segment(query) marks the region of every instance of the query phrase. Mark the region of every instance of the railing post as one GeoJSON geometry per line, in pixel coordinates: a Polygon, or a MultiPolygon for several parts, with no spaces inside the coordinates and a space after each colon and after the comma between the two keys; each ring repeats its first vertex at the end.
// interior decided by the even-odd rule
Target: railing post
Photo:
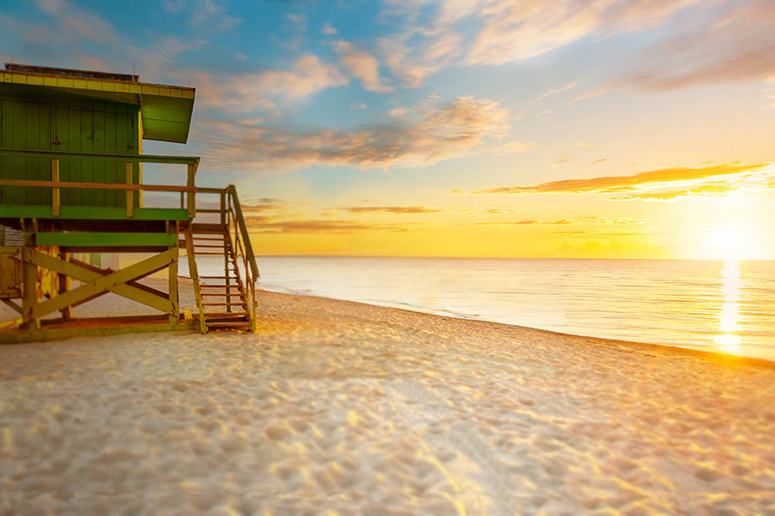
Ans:
{"type": "MultiPolygon", "coordinates": [[[[56,187],[52,187],[52,216],[60,216],[60,188],[56,187]]],[[[60,180],[60,175],[59,158],[51,158],[51,178],[52,182],[58,183],[60,180]]]]}
{"type": "MultiPolygon", "coordinates": [[[[195,193],[194,191],[189,191],[187,195],[188,195],[188,215],[189,219],[194,219],[196,214],[195,193]]],[[[188,164],[188,179],[187,186],[191,188],[195,187],[195,182],[196,164],[188,164]]]]}
{"type": "MultiPolygon", "coordinates": [[[[58,274],[59,282],[59,294],[65,294],[71,290],[71,277],[65,274],[58,274]]],[[[72,314],[72,307],[68,305],[61,310],[62,316],[65,321],[71,320],[72,314]]],[[[60,259],[66,262],[70,262],[70,253],[65,251],[60,251],[60,259]]]]}
{"type": "Polygon", "coordinates": [[[34,318],[32,314],[34,309],[38,302],[37,279],[37,267],[32,260],[32,255],[35,249],[34,247],[28,247],[26,246],[22,248],[23,266],[23,284],[22,315],[23,327],[30,329],[39,329],[39,320],[34,318]]]}
{"type": "MultiPolygon", "coordinates": [[[[126,214],[128,218],[133,217],[133,207],[134,199],[133,190],[126,190],[126,214]]],[[[129,185],[133,184],[133,164],[130,162],[126,162],[126,184],[129,185]]]]}

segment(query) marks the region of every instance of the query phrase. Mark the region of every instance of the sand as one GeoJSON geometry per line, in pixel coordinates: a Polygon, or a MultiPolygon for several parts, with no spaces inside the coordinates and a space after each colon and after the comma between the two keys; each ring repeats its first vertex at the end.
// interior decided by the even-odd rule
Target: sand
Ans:
{"type": "Polygon", "coordinates": [[[370,514],[575,514],[580,513],[775,514],[775,369],[753,361],[687,351],[561,335],[538,330],[435,316],[320,298],[261,293],[260,334],[148,334],[0,346],[0,514],[370,514]]]}

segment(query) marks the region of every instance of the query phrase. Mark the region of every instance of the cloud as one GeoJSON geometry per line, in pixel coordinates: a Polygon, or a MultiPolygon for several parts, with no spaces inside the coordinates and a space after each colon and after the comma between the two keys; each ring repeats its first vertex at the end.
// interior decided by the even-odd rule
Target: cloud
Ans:
{"type": "Polygon", "coordinates": [[[576,87],[578,83],[572,82],[565,86],[557,89],[551,90],[531,100],[530,102],[533,103],[539,102],[543,100],[548,97],[567,91],[576,87]]]}
{"type": "Polygon", "coordinates": [[[290,70],[280,70],[272,69],[254,73],[236,74],[216,74],[205,72],[191,73],[192,84],[198,88],[198,99],[203,105],[237,113],[242,113],[260,109],[274,111],[278,110],[275,101],[279,100],[285,102],[300,101],[322,90],[347,84],[347,78],[342,75],[336,66],[322,62],[316,55],[308,54],[297,59],[290,70]]]}
{"type": "Polygon", "coordinates": [[[302,204],[305,203],[291,203],[280,199],[272,198],[261,198],[250,201],[241,203],[241,207],[244,213],[248,214],[253,213],[275,212],[286,211],[291,206],[302,204]]]}
{"type": "Polygon", "coordinates": [[[210,32],[221,31],[227,31],[233,29],[242,22],[241,18],[228,14],[226,6],[228,2],[221,0],[164,0],[162,4],[166,11],[175,14],[180,14],[186,12],[189,14],[188,24],[192,27],[210,32]]]}
{"type": "Polygon", "coordinates": [[[339,53],[342,64],[349,70],[352,75],[360,80],[364,87],[369,91],[380,93],[386,93],[394,91],[394,88],[383,83],[383,79],[379,75],[379,63],[373,56],[364,51],[355,49],[349,42],[343,41],[338,41],[335,46],[337,52],[339,53]]]}
{"type": "Polygon", "coordinates": [[[510,155],[508,154],[522,153],[537,147],[536,143],[528,142],[523,142],[515,141],[513,142],[509,142],[498,146],[493,149],[492,152],[495,156],[510,155]]]}
{"type": "Polygon", "coordinates": [[[597,145],[585,142],[581,142],[577,143],[577,145],[578,147],[591,149],[597,147],[597,145]]]}
{"type": "Polygon", "coordinates": [[[475,0],[464,2],[457,0],[444,0],[438,3],[440,12],[440,23],[449,26],[475,18],[479,20],[481,28],[476,35],[466,58],[468,64],[481,64],[496,65],[523,60],[538,56],[592,35],[604,36],[627,31],[637,31],[658,26],[679,10],[695,4],[699,0],[659,0],[650,2],[627,0],[597,0],[593,2],[579,2],[575,0],[530,0],[523,2],[515,2],[508,0],[475,0]]]}
{"type": "Polygon", "coordinates": [[[571,103],[575,103],[586,100],[609,93],[613,89],[613,85],[607,85],[596,90],[591,91],[581,95],[571,100],[571,103]]]}
{"type": "Polygon", "coordinates": [[[446,66],[450,65],[460,54],[461,36],[451,31],[445,30],[431,30],[417,29],[413,31],[381,39],[379,45],[388,66],[393,74],[407,86],[414,88],[422,86],[426,78],[436,73],[446,66]],[[410,43],[419,37],[423,44],[410,43]]]}
{"type": "Polygon", "coordinates": [[[359,102],[358,103],[354,103],[350,105],[349,109],[352,111],[357,111],[366,110],[368,107],[367,103],[359,102]]]}
{"type": "Polygon", "coordinates": [[[608,160],[605,158],[601,158],[599,159],[594,160],[589,164],[593,165],[602,163],[608,160]]]}
{"type": "Polygon", "coordinates": [[[694,23],[686,24],[684,30],[644,52],[634,62],[631,68],[620,75],[616,82],[650,91],[668,91],[691,87],[718,84],[738,84],[763,82],[775,79],[775,3],[770,0],[742,0],[712,6],[694,23]]]}
{"type": "Polygon", "coordinates": [[[744,189],[746,186],[744,182],[736,183],[724,182],[722,183],[709,183],[694,187],[658,192],[647,192],[632,194],[634,195],[616,197],[609,200],[618,201],[628,201],[637,200],[654,202],[659,201],[665,202],[688,198],[714,197],[726,195],[730,192],[744,189]]]}
{"type": "Polygon", "coordinates": [[[561,225],[570,224],[573,222],[568,219],[561,219],[553,221],[548,221],[536,219],[529,219],[512,222],[477,222],[472,224],[477,225],[561,225]]]}
{"type": "Polygon", "coordinates": [[[51,38],[55,39],[60,38],[71,41],[75,39],[86,39],[99,44],[113,44],[116,40],[116,31],[111,24],[93,12],[64,0],[37,0],[37,8],[53,18],[57,27],[53,30],[57,32],[46,34],[46,39],[51,38]]]}
{"type": "Polygon", "coordinates": [[[314,220],[269,221],[263,217],[248,217],[247,222],[249,233],[270,234],[319,233],[330,234],[348,234],[356,232],[371,231],[406,232],[412,229],[404,225],[386,224],[372,224],[355,221],[343,220],[314,220]]]}
{"type": "Polygon", "coordinates": [[[336,35],[338,32],[329,22],[325,23],[321,29],[321,33],[327,35],[336,35]]]}
{"type": "Polygon", "coordinates": [[[446,210],[440,209],[436,209],[419,206],[369,206],[365,207],[346,207],[330,208],[330,210],[344,211],[346,212],[358,214],[365,213],[378,213],[401,214],[418,214],[439,213],[446,210]]]}
{"type": "MultiPolygon", "coordinates": [[[[395,23],[405,27],[402,33],[383,39],[381,45],[388,64],[395,75],[411,87],[421,86],[427,77],[450,65],[468,66],[497,65],[534,58],[587,37],[601,38],[624,32],[636,32],[660,26],[682,10],[701,3],[697,0],[598,0],[582,2],[577,0],[528,0],[517,2],[510,0],[419,0],[411,1],[387,0],[381,19],[400,18],[395,23]]],[[[572,83],[563,88],[551,91],[535,99],[534,102],[576,86],[572,83]]]]}
{"type": "Polygon", "coordinates": [[[628,176],[612,176],[583,179],[573,179],[549,182],[531,186],[502,187],[470,192],[476,194],[514,194],[537,193],[613,193],[638,192],[645,188],[653,188],[684,183],[689,183],[712,179],[741,179],[744,174],[764,173],[769,177],[773,172],[773,167],[769,164],[746,164],[731,163],[725,164],[694,168],[676,167],[650,171],[628,176]]]}
{"type": "Polygon", "coordinates": [[[214,169],[253,171],[291,169],[316,165],[361,167],[365,168],[422,167],[450,158],[468,154],[488,140],[502,138],[508,130],[509,111],[493,100],[462,97],[446,105],[424,104],[417,109],[388,123],[372,125],[350,130],[331,128],[313,129],[278,126],[245,126],[240,124],[214,121],[203,122],[203,129],[195,128],[193,137],[208,158],[207,166],[214,169]]]}
{"type": "Polygon", "coordinates": [[[613,219],[599,216],[591,216],[589,217],[583,217],[579,219],[570,219],[566,218],[554,220],[530,219],[515,221],[481,222],[474,223],[474,225],[567,225],[571,224],[578,225],[594,225],[607,224],[622,225],[645,224],[649,223],[650,219],[617,218],[613,219]]]}

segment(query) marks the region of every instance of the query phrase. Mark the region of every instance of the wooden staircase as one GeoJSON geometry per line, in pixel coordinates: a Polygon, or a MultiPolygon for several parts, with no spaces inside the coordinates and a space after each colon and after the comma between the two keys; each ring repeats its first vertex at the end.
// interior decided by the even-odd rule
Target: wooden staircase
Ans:
{"type": "Polygon", "coordinates": [[[224,190],[197,189],[197,193],[221,193],[221,209],[205,209],[196,211],[219,215],[221,223],[192,223],[184,229],[184,243],[188,255],[190,274],[193,281],[199,315],[199,326],[202,334],[212,329],[231,329],[247,331],[256,331],[255,312],[255,282],[258,276],[258,271],[244,220],[234,186],[224,190]],[[223,272],[216,275],[199,275],[199,267],[202,257],[206,257],[211,266],[214,258],[220,258],[223,272]]]}

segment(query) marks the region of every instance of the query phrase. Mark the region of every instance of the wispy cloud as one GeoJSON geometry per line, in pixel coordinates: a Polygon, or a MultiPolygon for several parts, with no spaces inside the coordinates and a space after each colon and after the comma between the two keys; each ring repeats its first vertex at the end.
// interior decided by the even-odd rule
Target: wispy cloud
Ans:
{"type": "Polygon", "coordinates": [[[572,224],[577,225],[634,225],[647,224],[651,221],[648,219],[621,218],[609,218],[598,216],[589,216],[576,219],[572,219],[566,218],[553,220],[535,219],[527,219],[516,221],[475,222],[474,225],[568,225],[572,224]]]}
{"type": "Polygon", "coordinates": [[[539,102],[551,96],[567,91],[576,87],[578,83],[572,82],[565,86],[557,89],[551,90],[531,100],[530,102],[533,103],[539,102]]]}
{"type": "Polygon", "coordinates": [[[422,214],[439,213],[445,211],[445,210],[437,208],[430,208],[422,206],[362,206],[358,207],[345,207],[329,208],[329,210],[336,211],[343,211],[356,214],[371,213],[406,214],[422,214]]]}
{"type": "Polygon", "coordinates": [[[116,40],[116,31],[111,24],[95,13],[65,0],[37,0],[37,6],[40,11],[53,18],[57,26],[54,32],[46,35],[46,39],[53,38],[63,38],[70,41],[77,39],[86,39],[99,44],[113,44],[116,40]]]}
{"type": "Polygon", "coordinates": [[[385,57],[386,62],[393,74],[407,86],[415,88],[423,85],[426,78],[436,73],[456,60],[460,53],[461,36],[453,31],[443,30],[416,29],[412,31],[380,39],[380,48],[385,57]],[[423,40],[422,44],[409,43],[418,36],[423,40]]]}
{"type": "Polygon", "coordinates": [[[687,24],[684,30],[651,48],[634,61],[632,68],[624,72],[617,80],[622,83],[652,91],[667,91],[696,86],[717,84],[756,83],[775,79],[775,3],[769,0],[743,0],[735,2],[718,3],[697,23],[687,24]]]}
{"type": "Polygon", "coordinates": [[[196,128],[194,136],[197,142],[206,152],[209,167],[231,170],[235,169],[256,171],[305,167],[313,165],[342,165],[367,168],[422,167],[450,158],[471,153],[486,141],[501,139],[508,130],[509,111],[493,100],[462,97],[446,105],[426,104],[388,123],[350,130],[293,128],[273,126],[249,127],[238,124],[213,121],[206,122],[206,130],[196,128]]]}
{"type": "Polygon", "coordinates": [[[336,35],[338,32],[329,22],[325,23],[321,29],[321,33],[325,35],[336,35]]]}
{"type": "Polygon", "coordinates": [[[286,234],[303,233],[348,234],[358,232],[371,231],[406,232],[413,230],[411,226],[396,224],[379,224],[348,220],[322,220],[314,219],[279,221],[272,221],[262,217],[248,217],[247,221],[249,232],[261,234],[286,234]]]}
{"type": "Polygon", "coordinates": [[[386,93],[394,91],[394,88],[384,83],[384,79],[380,77],[379,70],[379,63],[375,57],[365,51],[354,48],[351,43],[344,41],[337,41],[335,47],[340,56],[341,61],[345,68],[363,84],[364,88],[370,91],[380,93],[386,93]]]}
{"type": "Polygon", "coordinates": [[[575,103],[590,99],[596,97],[606,94],[613,90],[613,85],[607,85],[600,88],[583,94],[571,100],[571,103],[575,103]]]}
{"type": "Polygon", "coordinates": [[[508,154],[522,153],[537,147],[537,144],[530,142],[524,142],[514,141],[502,144],[494,148],[492,152],[495,156],[510,155],[508,154]]]}
{"type": "Polygon", "coordinates": [[[745,164],[732,163],[695,168],[675,167],[645,172],[628,176],[610,176],[585,179],[573,179],[549,182],[531,186],[502,187],[473,191],[474,194],[520,194],[543,193],[563,193],[567,194],[586,193],[620,194],[634,192],[638,194],[619,198],[625,200],[641,198],[650,194],[655,201],[659,198],[653,196],[653,189],[679,185],[682,187],[681,191],[685,193],[693,188],[699,188],[702,182],[710,180],[717,182],[725,180],[715,185],[706,185],[706,193],[711,192],[718,193],[734,189],[735,185],[725,181],[744,180],[750,176],[771,177],[775,172],[771,164],[745,164]],[[652,192],[644,192],[648,189],[652,192]]]}
{"type": "Polygon", "coordinates": [[[324,63],[316,55],[308,54],[296,59],[291,69],[285,70],[271,69],[253,73],[235,74],[217,74],[205,72],[198,72],[191,74],[191,80],[199,91],[199,101],[206,106],[242,113],[260,109],[274,111],[278,109],[276,101],[290,102],[303,100],[322,90],[347,84],[348,80],[335,65],[324,63]]]}
{"type": "Polygon", "coordinates": [[[167,11],[174,14],[189,13],[188,24],[195,28],[209,32],[218,31],[227,31],[233,29],[243,21],[239,17],[229,14],[227,7],[228,2],[224,0],[165,0],[161,3],[167,11]]]}

